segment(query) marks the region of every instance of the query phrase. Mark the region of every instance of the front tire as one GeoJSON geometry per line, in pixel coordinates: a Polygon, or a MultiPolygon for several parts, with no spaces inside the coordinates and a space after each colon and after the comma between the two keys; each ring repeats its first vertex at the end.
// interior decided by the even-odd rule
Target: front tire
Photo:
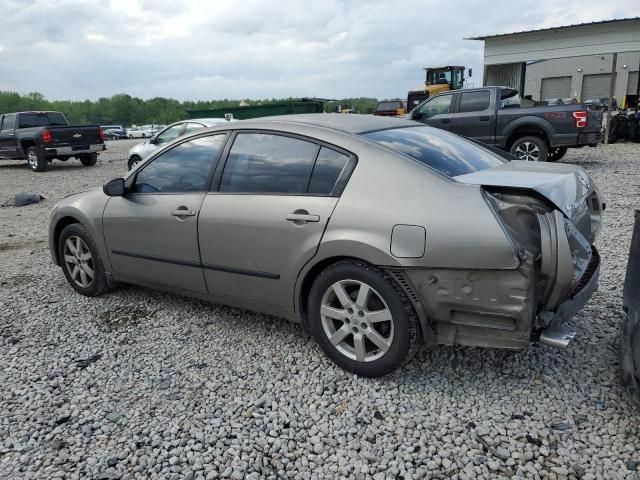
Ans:
{"type": "Polygon", "coordinates": [[[61,232],[58,243],[58,255],[65,277],[74,290],[83,295],[92,297],[100,295],[107,290],[107,282],[104,267],[94,240],[85,228],[80,223],[74,223],[65,227],[61,232]]]}
{"type": "Polygon", "coordinates": [[[131,170],[137,166],[142,160],[139,156],[135,155],[133,155],[128,161],[128,169],[131,170]]]}
{"type": "Polygon", "coordinates": [[[98,154],[94,152],[88,155],[82,156],[80,159],[81,163],[85,166],[92,166],[96,165],[98,157],[98,154]]]}
{"type": "Polygon", "coordinates": [[[352,261],[335,263],[323,271],[315,280],[311,289],[308,302],[309,322],[314,337],[327,356],[341,368],[364,377],[378,377],[389,373],[411,358],[417,347],[419,337],[417,323],[412,307],[403,292],[383,271],[363,263],[352,261]]]}
{"type": "Polygon", "coordinates": [[[554,148],[550,149],[548,154],[547,161],[554,162],[559,160],[564,157],[568,150],[568,148],[566,147],[556,147],[558,148],[554,148]]]}
{"type": "Polygon", "coordinates": [[[521,160],[532,161],[538,161],[542,162],[547,161],[548,155],[548,148],[546,142],[539,137],[533,136],[527,136],[516,139],[510,148],[510,152],[521,160]]]}
{"type": "Polygon", "coordinates": [[[48,162],[45,153],[40,149],[34,146],[28,148],[26,153],[29,166],[34,172],[42,172],[47,170],[48,166],[48,162]]]}

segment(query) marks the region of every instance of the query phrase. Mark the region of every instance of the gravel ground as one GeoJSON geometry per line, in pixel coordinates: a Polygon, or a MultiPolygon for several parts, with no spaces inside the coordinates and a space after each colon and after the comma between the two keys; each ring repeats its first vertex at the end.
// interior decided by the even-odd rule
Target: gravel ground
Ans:
{"type": "Polygon", "coordinates": [[[360,379],[335,367],[300,327],[282,320],[135,287],[123,287],[95,300],[79,296],[68,286],[60,269],[52,265],[46,242],[49,209],[62,196],[106,181],[125,172],[125,152],[135,141],[111,142],[95,168],[82,167],[79,162],[55,163],[47,173],[34,174],[23,164],[0,162],[0,204],[19,192],[32,191],[47,197],[41,204],[18,208],[0,208],[0,477],[15,478],[340,478],[494,478],[520,476],[535,478],[636,478],[640,469],[639,411],[624,396],[618,379],[617,344],[622,314],[621,297],[634,208],[640,208],[638,180],[639,144],[622,144],[570,152],[565,161],[581,165],[593,176],[607,200],[606,220],[598,244],[603,256],[600,291],[572,322],[579,335],[565,352],[541,346],[519,352],[445,347],[425,349],[406,367],[382,379],[360,379]]]}

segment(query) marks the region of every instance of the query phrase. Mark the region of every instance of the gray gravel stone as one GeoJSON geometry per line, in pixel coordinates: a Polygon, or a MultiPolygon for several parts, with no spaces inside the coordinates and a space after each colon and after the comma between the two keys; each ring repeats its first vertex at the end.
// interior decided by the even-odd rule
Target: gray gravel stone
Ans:
{"type": "Polygon", "coordinates": [[[46,242],[49,210],[58,199],[126,173],[125,153],[136,141],[111,142],[95,167],[83,169],[77,161],[54,162],[48,172],[37,174],[14,162],[1,162],[0,203],[22,191],[34,191],[34,181],[45,200],[33,206],[0,208],[0,366],[2,374],[0,430],[0,478],[154,478],[233,479],[420,478],[505,478],[520,475],[542,478],[632,478],[636,473],[640,439],[636,433],[637,410],[627,402],[617,381],[617,341],[622,314],[621,297],[634,208],[640,208],[637,179],[640,144],[623,144],[570,151],[564,159],[588,170],[608,203],[598,244],[603,259],[600,288],[586,308],[568,323],[579,333],[570,347],[563,351],[540,346],[517,352],[455,347],[424,348],[407,366],[381,379],[356,378],[333,365],[299,326],[278,319],[141,288],[123,287],[95,300],[77,295],[66,283],[59,268],[52,266],[46,242]]]}

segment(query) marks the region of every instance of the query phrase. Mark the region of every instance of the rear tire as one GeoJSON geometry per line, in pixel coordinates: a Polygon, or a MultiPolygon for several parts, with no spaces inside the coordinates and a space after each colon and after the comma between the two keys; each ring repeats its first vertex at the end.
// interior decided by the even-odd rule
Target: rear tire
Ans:
{"type": "Polygon", "coordinates": [[[34,146],[28,148],[26,153],[29,166],[34,172],[42,172],[47,170],[48,166],[48,162],[45,153],[40,149],[34,146]]]}
{"type": "Polygon", "coordinates": [[[328,267],[314,281],[309,296],[308,307],[310,328],[316,340],[327,356],[341,368],[364,377],[378,377],[389,373],[399,367],[413,356],[419,344],[418,324],[411,305],[401,289],[381,270],[370,265],[354,261],[343,261],[328,267]]]}
{"type": "Polygon", "coordinates": [[[550,149],[548,154],[547,161],[554,162],[559,160],[563,158],[569,149],[566,147],[556,147],[558,148],[554,148],[550,149]]]}
{"type": "Polygon", "coordinates": [[[80,157],[80,160],[84,166],[92,166],[96,165],[98,157],[98,154],[94,152],[94,153],[80,157]]]}
{"type": "Polygon", "coordinates": [[[527,136],[516,139],[510,148],[510,152],[521,160],[532,161],[538,161],[543,162],[548,160],[548,148],[546,143],[542,138],[535,136],[527,136]]]}
{"type": "Polygon", "coordinates": [[[60,234],[58,242],[58,255],[65,277],[74,290],[83,295],[92,297],[100,295],[108,290],[105,270],[96,245],[93,239],[86,229],[80,223],[74,223],[65,227],[60,234]]]}

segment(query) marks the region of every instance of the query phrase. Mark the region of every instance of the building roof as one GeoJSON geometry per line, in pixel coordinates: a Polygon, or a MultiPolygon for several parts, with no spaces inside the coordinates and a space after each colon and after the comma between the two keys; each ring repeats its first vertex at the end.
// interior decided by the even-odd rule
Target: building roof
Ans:
{"type": "Polygon", "coordinates": [[[484,40],[488,38],[492,38],[506,36],[524,34],[526,33],[541,32],[562,29],[567,28],[606,24],[629,21],[640,20],[640,17],[631,17],[627,18],[615,19],[581,23],[577,24],[564,25],[553,27],[520,31],[505,33],[487,35],[465,38],[465,40],[484,40]]]}

